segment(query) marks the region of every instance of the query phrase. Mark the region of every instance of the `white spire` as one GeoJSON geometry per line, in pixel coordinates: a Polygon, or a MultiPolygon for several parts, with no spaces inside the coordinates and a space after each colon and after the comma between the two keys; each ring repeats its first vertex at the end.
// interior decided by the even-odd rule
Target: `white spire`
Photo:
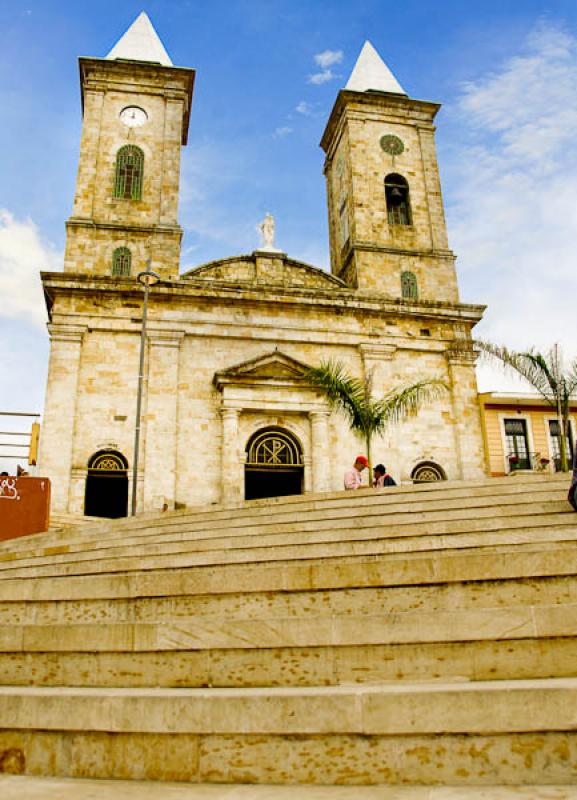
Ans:
{"type": "Polygon", "coordinates": [[[362,49],[345,89],[360,92],[373,90],[406,95],[406,93],[369,41],[367,40],[362,49]]]}
{"type": "Polygon", "coordinates": [[[132,24],[108,54],[106,58],[110,60],[119,59],[126,59],[159,63],[164,66],[172,66],[172,62],[157,34],[147,14],[143,11],[132,24]]]}

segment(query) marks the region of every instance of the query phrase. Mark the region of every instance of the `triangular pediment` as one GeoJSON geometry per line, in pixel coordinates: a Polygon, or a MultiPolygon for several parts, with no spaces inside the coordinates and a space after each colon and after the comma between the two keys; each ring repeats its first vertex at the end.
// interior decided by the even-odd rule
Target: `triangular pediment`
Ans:
{"type": "Polygon", "coordinates": [[[215,383],[219,388],[223,385],[229,383],[236,383],[278,381],[283,382],[302,381],[307,369],[307,365],[285,354],[277,349],[260,357],[240,363],[225,370],[217,372],[214,379],[215,383]]]}

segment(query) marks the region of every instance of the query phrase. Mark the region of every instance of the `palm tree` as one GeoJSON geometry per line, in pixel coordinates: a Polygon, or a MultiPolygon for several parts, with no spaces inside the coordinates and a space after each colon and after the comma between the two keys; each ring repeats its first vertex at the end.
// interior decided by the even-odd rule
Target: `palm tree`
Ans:
{"type": "Polygon", "coordinates": [[[364,380],[355,378],[348,374],[341,362],[329,360],[321,363],[320,367],[310,367],[303,376],[314,386],[324,393],[331,407],[343,413],[348,420],[351,430],[365,442],[370,474],[372,469],[371,454],[371,442],[374,435],[382,433],[389,424],[416,414],[423,403],[436,399],[447,390],[447,386],[441,379],[433,378],[428,379],[424,378],[413,383],[394,388],[380,398],[373,398],[373,371],[368,372],[364,380]]]}
{"type": "Polygon", "coordinates": [[[572,362],[566,371],[559,346],[555,345],[543,354],[533,348],[520,352],[509,350],[505,347],[477,339],[475,343],[481,354],[498,359],[506,370],[513,371],[520,375],[534,387],[550,406],[556,409],[559,427],[560,458],[562,471],[567,471],[568,465],[566,442],[570,434],[569,421],[569,407],[572,395],[577,391],[577,358],[572,362]]]}

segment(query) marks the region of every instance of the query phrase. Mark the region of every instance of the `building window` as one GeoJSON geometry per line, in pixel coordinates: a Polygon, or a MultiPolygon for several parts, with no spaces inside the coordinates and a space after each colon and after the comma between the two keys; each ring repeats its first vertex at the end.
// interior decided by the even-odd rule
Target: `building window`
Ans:
{"type": "Polygon", "coordinates": [[[121,148],[117,153],[114,188],[114,197],[119,198],[137,200],[141,199],[142,191],[143,168],[144,162],[144,153],[137,147],[132,145],[128,145],[121,148]]]}
{"type": "Polygon", "coordinates": [[[410,271],[405,271],[401,273],[401,282],[402,298],[416,300],[418,297],[417,280],[415,274],[410,271]]]}
{"type": "Polygon", "coordinates": [[[511,471],[519,469],[530,469],[531,465],[528,446],[527,431],[526,421],[523,419],[516,418],[514,419],[505,419],[504,423],[506,446],[506,456],[511,471]]]}
{"type": "Polygon", "coordinates": [[[350,234],[349,229],[349,222],[347,204],[346,199],[342,204],[340,210],[340,226],[341,246],[344,246],[348,242],[350,234]]]}
{"type": "Polygon", "coordinates": [[[131,272],[131,254],[129,249],[125,247],[120,247],[114,250],[113,257],[112,274],[116,276],[129,276],[131,272]]]}
{"type": "MultiPolygon", "coordinates": [[[[549,420],[550,451],[554,462],[556,471],[560,471],[561,467],[560,431],[559,420],[549,420]]],[[[572,464],[573,454],[573,439],[571,422],[569,425],[569,434],[566,438],[566,456],[568,464],[572,464]]]]}
{"type": "Polygon", "coordinates": [[[398,174],[392,174],[386,175],[385,182],[385,193],[389,225],[411,225],[412,223],[409,196],[409,187],[405,178],[398,174]]]}

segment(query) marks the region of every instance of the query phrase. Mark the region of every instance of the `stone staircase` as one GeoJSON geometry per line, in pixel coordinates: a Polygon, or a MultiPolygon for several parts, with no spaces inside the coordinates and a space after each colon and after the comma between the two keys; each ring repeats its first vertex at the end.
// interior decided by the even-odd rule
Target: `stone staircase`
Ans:
{"type": "Polygon", "coordinates": [[[564,787],[577,784],[577,518],[566,502],[567,478],[528,477],[521,482],[511,478],[294,497],[125,520],[84,523],[0,544],[0,773],[10,773],[11,787],[25,775],[185,782],[209,784],[302,786],[293,797],[318,797],[310,785],[334,787],[334,797],[365,797],[351,787],[384,785],[469,786],[473,798],[475,786],[526,785],[520,797],[574,797],[564,787]],[[561,794],[526,794],[529,785],[553,788],[561,794]]]}

